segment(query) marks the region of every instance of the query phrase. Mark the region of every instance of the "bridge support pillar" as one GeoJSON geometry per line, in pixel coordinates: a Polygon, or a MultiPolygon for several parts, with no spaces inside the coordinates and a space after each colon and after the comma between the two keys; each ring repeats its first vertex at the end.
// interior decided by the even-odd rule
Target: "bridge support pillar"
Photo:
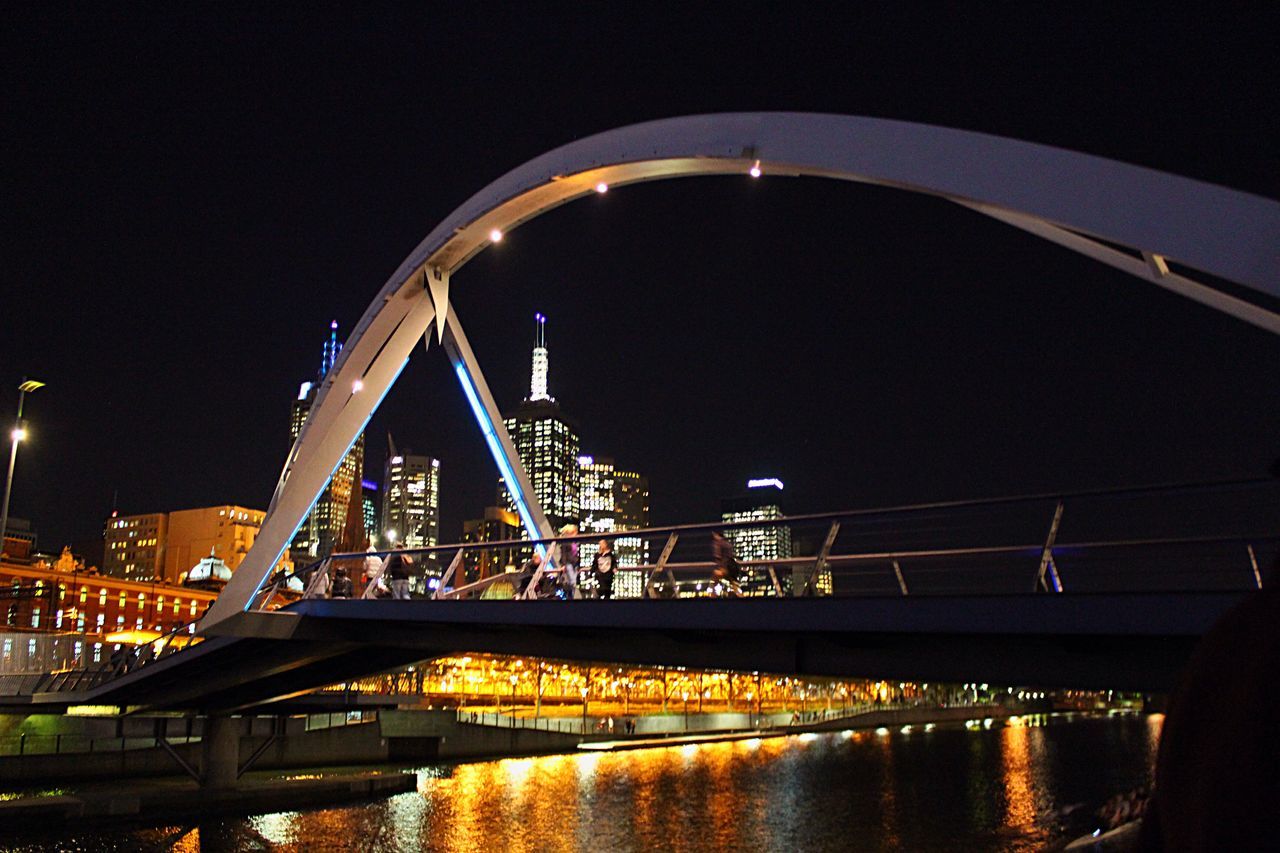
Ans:
{"type": "Polygon", "coordinates": [[[202,748],[200,787],[212,789],[235,787],[238,775],[240,730],[239,719],[228,716],[207,716],[201,744],[202,748]]]}

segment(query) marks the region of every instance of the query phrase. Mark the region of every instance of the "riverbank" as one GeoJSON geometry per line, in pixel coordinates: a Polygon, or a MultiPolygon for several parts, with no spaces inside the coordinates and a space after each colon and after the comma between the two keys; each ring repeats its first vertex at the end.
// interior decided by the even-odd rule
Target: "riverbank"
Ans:
{"type": "Polygon", "coordinates": [[[307,776],[250,779],[228,789],[202,789],[192,780],[173,778],[129,781],[107,786],[90,786],[69,794],[35,795],[0,801],[0,829],[6,831],[40,831],[64,823],[98,827],[143,825],[323,807],[373,799],[416,790],[416,774],[397,772],[366,772],[315,777],[307,776]]]}

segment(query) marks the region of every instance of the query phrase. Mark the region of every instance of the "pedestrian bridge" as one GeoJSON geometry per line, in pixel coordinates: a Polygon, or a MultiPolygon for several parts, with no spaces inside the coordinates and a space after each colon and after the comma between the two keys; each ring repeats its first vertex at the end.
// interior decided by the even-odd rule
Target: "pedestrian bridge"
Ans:
{"type": "Polygon", "coordinates": [[[410,600],[361,597],[374,582],[362,577],[368,554],[337,555],[268,584],[257,606],[195,644],[184,630],[145,648],[141,657],[101,668],[46,676],[0,691],[2,704],[57,706],[84,704],[221,711],[259,707],[315,689],[450,654],[480,652],[581,661],[925,681],[1155,691],[1170,690],[1197,640],[1222,613],[1265,582],[1264,571],[1280,553],[1273,515],[1280,482],[1249,482],[1000,499],[629,531],[611,537],[624,562],[611,600],[594,598],[588,565],[599,536],[452,545],[406,552],[413,562],[410,600]],[[739,561],[739,596],[713,595],[713,533],[740,544],[771,538],[789,543],[789,555],[739,561]],[[572,591],[536,582],[536,571],[508,571],[541,545],[554,561],[576,544],[583,571],[572,591]],[[344,566],[356,579],[353,598],[302,597],[296,589],[315,591],[344,566]]]}
{"type": "Polygon", "coordinates": [[[432,230],[377,293],[327,376],[287,458],[256,543],[199,626],[161,640],[103,670],[47,674],[1,690],[7,704],[99,703],[220,709],[244,707],[461,649],[576,659],[817,673],[1095,687],[1168,688],[1198,635],[1247,590],[1259,587],[1276,550],[1275,494],[1248,501],[1251,484],[1218,484],[1195,512],[1187,489],[1157,490],[1160,504],[1143,492],[1038,496],[618,533],[614,600],[593,600],[591,583],[568,582],[598,544],[590,537],[556,540],[449,299],[452,275],[515,227],[563,203],[630,183],[693,175],[815,176],[925,193],[1017,228],[1271,332],[1280,332],[1280,318],[1265,300],[1280,297],[1280,204],[1245,193],[1041,145],[941,128],[859,117],[786,113],[744,113],[676,118],[623,128],[571,143],[526,163],[479,191],[432,230]],[[421,343],[439,339],[517,509],[527,540],[447,546],[412,553],[411,600],[320,598],[339,567],[359,579],[366,554],[338,555],[296,577],[272,577],[273,568],[346,454],[421,343]],[[738,549],[740,597],[710,597],[725,552],[709,543],[720,532],[738,549]],[[515,572],[535,550],[549,557],[539,568],[515,572]],[[1216,279],[1239,285],[1243,298],[1211,284],[1216,279]]]}

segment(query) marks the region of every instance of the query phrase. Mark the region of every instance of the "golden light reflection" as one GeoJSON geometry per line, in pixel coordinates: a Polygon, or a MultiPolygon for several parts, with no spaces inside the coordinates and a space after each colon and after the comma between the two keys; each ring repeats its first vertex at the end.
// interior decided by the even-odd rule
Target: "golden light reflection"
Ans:
{"type": "Polygon", "coordinates": [[[1036,798],[1031,771],[1031,762],[1028,727],[1020,725],[1004,727],[1001,733],[1002,757],[1002,779],[1005,806],[1004,825],[1009,828],[1026,829],[1034,826],[1037,817],[1036,798]]]}

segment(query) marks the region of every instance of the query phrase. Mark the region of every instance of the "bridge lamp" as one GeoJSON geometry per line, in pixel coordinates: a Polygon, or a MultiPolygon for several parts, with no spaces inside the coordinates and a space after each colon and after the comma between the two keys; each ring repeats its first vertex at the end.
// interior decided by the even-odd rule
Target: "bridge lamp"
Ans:
{"type": "Polygon", "coordinates": [[[759,159],[758,161],[757,159],[749,170],[750,177],[757,178],[761,176],[762,172],[759,159]]]}
{"type": "Polygon", "coordinates": [[[600,182],[595,185],[595,189],[598,194],[603,194],[607,192],[609,188],[607,183],[603,182],[600,182]]]}
{"type": "Polygon", "coordinates": [[[495,228],[490,230],[488,237],[492,243],[497,243],[501,242],[504,236],[502,230],[495,228]]]}
{"type": "Polygon", "coordinates": [[[352,394],[358,393],[363,390],[364,386],[362,380],[358,379],[353,382],[352,387],[352,394]]]}
{"type": "Polygon", "coordinates": [[[23,427],[16,427],[11,432],[11,439],[16,443],[24,441],[27,436],[27,430],[23,427]]]}

